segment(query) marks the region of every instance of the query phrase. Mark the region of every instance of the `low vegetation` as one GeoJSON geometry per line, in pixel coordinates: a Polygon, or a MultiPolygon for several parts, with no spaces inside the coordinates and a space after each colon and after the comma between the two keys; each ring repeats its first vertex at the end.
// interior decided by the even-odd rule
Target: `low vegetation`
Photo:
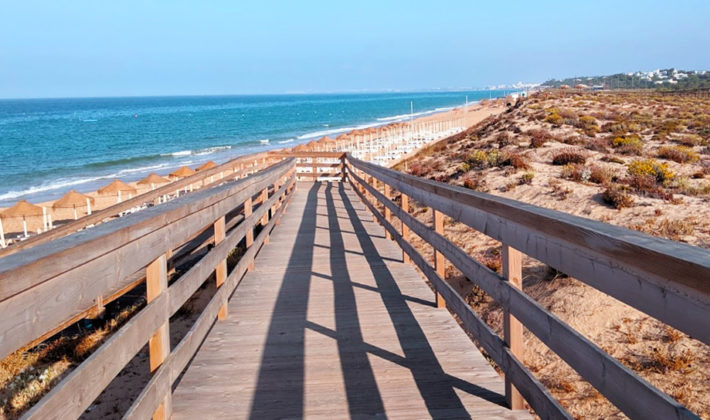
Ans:
{"type": "MultiPolygon", "coordinates": [[[[555,91],[534,95],[503,114],[488,118],[457,140],[446,142],[446,147],[418,155],[398,168],[431,179],[463,186],[475,191],[498,195],[622,226],[653,235],[710,249],[710,99],[647,93],[570,92],[555,91]]],[[[562,273],[550,276],[549,268],[530,258],[526,258],[523,275],[525,292],[645,379],[704,418],[710,418],[710,394],[706,385],[710,382],[710,348],[562,273]]],[[[534,337],[526,333],[525,363],[576,418],[617,418],[620,412],[534,337]]],[[[482,234],[454,222],[446,228],[453,241],[491,269],[499,269],[499,244],[482,234]]],[[[473,286],[464,298],[498,333],[502,328],[502,314],[499,306],[477,288],[473,286]]],[[[414,214],[429,224],[431,213],[413,207],[414,214]]],[[[430,246],[414,241],[421,253],[430,256],[430,246]]],[[[446,280],[455,283],[461,274],[452,269],[446,280]]]]}

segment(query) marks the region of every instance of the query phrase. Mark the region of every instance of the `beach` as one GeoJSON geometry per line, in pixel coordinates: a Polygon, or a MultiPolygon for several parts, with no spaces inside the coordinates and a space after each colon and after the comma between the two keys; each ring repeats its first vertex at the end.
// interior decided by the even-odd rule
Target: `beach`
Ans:
{"type": "MultiPolygon", "coordinates": [[[[353,142],[343,143],[338,147],[332,145],[324,146],[319,143],[317,139],[306,142],[311,137],[305,137],[292,147],[286,148],[271,147],[267,149],[284,151],[296,150],[300,147],[307,150],[336,151],[350,152],[355,156],[387,166],[392,165],[427,145],[461,131],[492,115],[502,112],[505,108],[495,101],[489,103],[469,105],[436,112],[423,111],[419,116],[412,116],[407,120],[402,120],[403,116],[390,117],[375,125],[361,128],[333,129],[331,133],[341,133],[341,139],[350,132],[353,142]]],[[[54,227],[74,220],[75,215],[80,218],[88,214],[90,207],[85,204],[80,204],[75,207],[53,208],[56,199],[31,203],[43,208],[46,215],[40,214],[23,217],[2,217],[2,227],[7,241],[23,238],[25,223],[29,237],[49,228],[50,222],[54,227]]],[[[120,198],[117,193],[100,194],[97,190],[80,192],[90,199],[91,212],[99,211],[165,184],[155,185],[140,183],[133,177],[118,178],[136,192],[124,192],[120,198]]],[[[167,176],[171,168],[155,169],[159,175],[167,176]]],[[[187,166],[194,168],[205,162],[204,160],[195,160],[187,166]]],[[[62,195],[70,191],[71,186],[56,190],[62,195]]],[[[102,179],[102,184],[108,184],[112,179],[102,179]]],[[[129,173],[137,173],[140,171],[128,169],[129,173]]],[[[6,210],[9,206],[0,208],[0,212],[6,210]]],[[[320,140],[329,139],[325,134],[320,140]]],[[[224,157],[218,160],[230,160],[224,157]]]]}

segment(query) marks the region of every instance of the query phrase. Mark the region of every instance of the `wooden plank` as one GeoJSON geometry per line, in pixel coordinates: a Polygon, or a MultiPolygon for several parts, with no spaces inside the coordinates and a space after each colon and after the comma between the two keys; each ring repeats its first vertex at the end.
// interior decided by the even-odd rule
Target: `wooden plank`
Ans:
{"type": "MultiPolygon", "coordinates": [[[[166,292],[168,287],[167,276],[167,262],[166,255],[164,254],[146,267],[146,295],[147,303],[154,301],[160,295],[166,292]]],[[[159,326],[149,340],[149,365],[151,373],[155,371],[164,361],[170,352],[169,319],[166,317],[163,324],[159,326]]],[[[162,400],[153,414],[153,420],[164,420],[170,417],[171,413],[171,393],[169,392],[160,399],[162,400]]]]}
{"type": "MultiPolygon", "coordinates": [[[[246,190],[259,190],[290,168],[294,161],[284,161],[267,170],[248,178],[210,190],[199,191],[190,195],[98,226],[92,229],[73,234],[0,259],[0,299],[5,299],[40,283],[92,260],[165,225],[170,224],[191,214],[218,204],[235,195],[246,190]]],[[[157,251],[150,261],[162,253],[157,251]]]]}
{"type": "MultiPolygon", "coordinates": [[[[513,248],[504,244],[501,251],[502,261],[502,274],[512,287],[522,290],[522,256],[520,252],[513,248]]],[[[519,360],[523,360],[523,331],[522,324],[506,309],[504,312],[504,340],[510,349],[511,353],[519,360]]],[[[524,409],[524,402],[522,397],[518,390],[512,384],[509,378],[505,380],[506,393],[506,401],[511,409],[524,409]]]]}
{"type": "MultiPolygon", "coordinates": [[[[402,213],[397,206],[391,205],[393,212],[410,226],[413,232],[435,247],[468,278],[478,285],[504,308],[519,320],[536,336],[614,404],[632,417],[649,418],[659,414],[668,419],[681,419],[697,418],[693,413],[641,378],[576,331],[543,308],[528,296],[492,271],[473,259],[443,236],[436,233],[410,215],[402,213]]],[[[533,405],[525,391],[511,378],[518,389],[528,402],[533,405]]],[[[379,199],[379,193],[373,190],[372,193],[379,199]]],[[[509,373],[502,365],[503,372],[509,373]]],[[[363,181],[355,178],[359,182],[363,181]]]]}
{"type": "MultiPolygon", "coordinates": [[[[268,233],[282,216],[284,207],[280,207],[265,229],[257,236],[255,245],[248,249],[234,268],[224,284],[213,297],[190,329],[149,382],[124,415],[123,419],[142,419],[148,417],[158,406],[161,396],[168,392],[175,381],[183,371],[198,349],[203,341],[219,312],[222,302],[226,301],[238,286],[249,265],[253,262],[259,247],[264,241],[268,233]]],[[[245,222],[253,226],[259,218],[259,213],[254,213],[245,222]]],[[[279,190],[279,194],[287,191],[287,187],[293,180],[293,174],[288,182],[279,190]]],[[[286,203],[291,198],[292,193],[285,196],[286,203]]],[[[171,286],[170,294],[175,286],[171,286]]],[[[243,237],[244,233],[238,236],[243,237]]],[[[272,199],[276,198],[275,194],[272,199]]]]}
{"type": "Polygon", "coordinates": [[[219,261],[226,259],[229,253],[240,241],[251,233],[252,238],[248,248],[253,244],[253,228],[269,205],[277,200],[289,190],[289,186],[295,182],[293,174],[289,179],[267,202],[267,206],[258,208],[255,212],[251,212],[251,205],[244,205],[247,216],[241,223],[227,234],[224,240],[215,246],[210,252],[197,262],[170,287],[170,316],[174,315],[197,290],[212,271],[219,261]]]}
{"type": "MultiPolygon", "coordinates": [[[[434,267],[439,277],[445,280],[446,276],[446,262],[443,254],[434,246],[433,248],[434,256],[434,267]]],[[[432,209],[434,231],[443,236],[444,230],[443,214],[436,210],[432,209]]],[[[442,308],[446,308],[446,301],[437,290],[435,293],[437,307],[442,308]]]]}
{"type": "Polygon", "coordinates": [[[87,359],[59,383],[24,415],[22,419],[35,419],[39,420],[56,419],[78,418],[110,383],[113,379],[147,342],[155,330],[168,319],[168,299],[167,294],[160,294],[157,298],[141,310],[103,344],[87,359]]]}
{"type": "MultiPolygon", "coordinates": [[[[225,282],[227,275],[227,259],[223,258],[217,265],[215,270],[216,284],[217,288],[221,287],[225,282]]],[[[225,217],[221,216],[214,224],[214,235],[215,245],[219,245],[225,238],[225,217]]],[[[223,303],[219,310],[217,317],[218,320],[223,320],[227,318],[227,307],[226,303],[223,303]]]]}
{"type": "MultiPolygon", "coordinates": [[[[409,197],[405,194],[401,194],[401,206],[402,212],[409,214],[409,197]]],[[[402,222],[401,235],[404,241],[409,242],[410,236],[409,228],[406,223],[402,222]]],[[[407,263],[411,262],[408,254],[402,251],[403,257],[402,255],[403,262],[407,263]]]]}
{"type": "Polygon", "coordinates": [[[219,214],[225,214],[289,169],[293,162],[286,161],[266,171],[268,175],[258,174],[232,185],[227,185],[208,191],[200,191],[157,207],[76,234],[11,255],[0,260],[0,293],[6,292],[11,294],[0,302],[0,310],[4,315],[0,320],[0,355],[6,355],[61,323],[95,305],[93,297],[106,294],[123,287],[130,274],[145,266],[176,243],[183,243],[197,231],[214,222],[219,214]],[[32,288],[20,294],[12,292],[24,290],[29,284],[32,288]],[[52,281],[46,281],[47,277],[56,274],[52,281]],[[27,317],[27,313],[34,313],[33,317],[27,317]]]}
{"type": "Polygon", "coordinates": [[[473,347],[469,339],[446,312],[436,310],[428,299],[430,290],[412,268],[399,262],[399,250],[382,237],[382,230],[365,219],[360,202],[347,202],[353,194],[335,184],[300,184],[292,202],[288,218],[271,232],[272,244],[261,249],[254,270],[246,274],[230,303],[230,319],[215,325],[183,376],[175,392],[174,420],[194,417],[265,418],[327,418],[371,415],[381,399],[379,416],[431,417],[485,417],[530,418],[526,411],[514,413],[503,407],[503,381],[473,347]],[[361,382],[371,373],[377,379],[376,387],[361,382]],[[346,296],[355,297],[356,307],[344,305],[346,296]],[[353,285],[372,281],[373,289],[360,288],[353,285]],[[361,341],[352,341],[354,334],[363,334],[361,341]],[[415,296],[422,300],[410,302],[405,299],[415,296]],[[389,277],[391,284],[379,283],[389,277]],[[276,307],[280,295],[284,301],[276,307]]]}
{"type": "MultiPolygon", "coordinates": [[[[467,329],[499,367],[506,373],[508,378],[516,385],[530,405],[540,417],[568,419],[572,418],[545,388],[510,351],[499,337],[495,334],[450,285],[441,278],[433,267],[428,264],[412,245],[405,241],[396,231],[392,225],[385,225],[385,229],[390,229],[396,242],[400,245],[403,251],[408,253],[412,261],[422,272],[425,276],[442,294],[450,310],[457,314],[467,329]]],[[[365,187],[364,181],[358,177],[351,177],[351,182],[357,182],[365,187]]],[[[374,213],[374,208],[369,202],[363,201],[374,213]]]]}
{"type": "MultiPolygon", "coordinates": [[[[385,184],[384,189],[384,195],[385,199],[390,200],[391,200],[391,193],[389,185],[385,184]]],[[[385,207],[384,212],[384,214],[385,220],[391,223],[391,212],[388,207],[385,207]]],[[[386,239],[391,239],[391,238],[388,231],[386,231],[385,234],[386,239]]]]}
{"type": "Polygon", "coordinates": [[[710,253],[702,249],[568,214],[437,182],[421,179],[364,162],[349,156],[348,163],[369,174],[375,174],[385,182],[419,202],[436,209],[463,223],[560,270],[710,345],[710,283],[704,280],[710,277],[710,253]]]}

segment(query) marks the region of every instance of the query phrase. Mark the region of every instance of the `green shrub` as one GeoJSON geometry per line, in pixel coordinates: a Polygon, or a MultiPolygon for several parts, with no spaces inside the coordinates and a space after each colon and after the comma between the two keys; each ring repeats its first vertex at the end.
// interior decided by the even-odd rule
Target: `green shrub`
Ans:
{"type": "Polygon", "coordinates": [[[475,150],[467,156],[466,161],[471,167],[483,168],[487,165],[488,161],[488,155],[485,151],[481,150],[475,150]]]}
{"type": "Polygon", "coordinates": [[[625,154],[633,154],[638,155],[642,152],[643,148],[643,143],[638,135],[631,135],[627,136],[623,136],[615,137],[612,142],[613,147],[617,149],[620,153],[625,154]]]}
{"type": "Polygon", "coordinates": [[[521,177],[520,182],[521,185],[524,184],[530,185],[531,184],[533,180],[535,175],[534,173],[529,171],[529,172],[524,173],[521,177]]]}
{"type": "Polygon", "coordinates": [[[639,177],[650,176],[654,178],[659,184],[673,179],[674,175],[671,169],[668,168],[667,164],[659,162],[653,159],[645,159],[641,160],[635,160],[627,164],[627,173],[633,177],[639,177]]]}

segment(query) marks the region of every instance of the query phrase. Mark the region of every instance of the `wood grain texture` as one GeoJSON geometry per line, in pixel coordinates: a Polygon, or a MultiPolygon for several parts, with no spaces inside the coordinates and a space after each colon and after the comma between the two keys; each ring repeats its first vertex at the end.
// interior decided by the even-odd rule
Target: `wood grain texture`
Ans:
{"type": "MultiPolygon", "coordinates": [[[[356,182],[360,182],[373,195],[387,206],[411,228],[413,232],[444,254],[467,278],[471,279],[515,317],[552,350],[556,353],[614,404],[633,418],[648,418],[660,415],[664,418],[673,419],[694,419],[698,417],[665,394],[648,383],[555,316],[551,314],[520,290],[472,258],[450,241],[410,215],[402,213],[400,208],[384,199],[382,195],[367,185],[359,177],[353,177],[356,182]]],[[[486,346],[478,334],[483,330],[479,328],[472,332],[489,354],[493,349],[486,346]]],[[[510,378],[526,399],[537,410],[526,394],[529,390],[521,389],[514,376],[510,378]]],[[[506,367],[509,363],[502,364],[491,354],[492,358],[499,364],[504,372],[510,374],[506,367]]],[[[425,272],[434,269],[427,264],[425,270],[419,262],[418,266],[425,272]]],[[[403,248],[412,247],[403,241],[398,241],[403,248]]],[[[437,274],[431,283],[439,284],[437,274]]],[[[487,346],[493,346],[495,342],[488,342],[487,346]]],[[[465,314],[455,312],[463,318],[465,314]]],[[[433,276],[426,274],[430,281],[433,276]]]]}
{"type": "MultiPolygon", "coordinates": [[[[518,251],[511,247],[503,244],[501,252],[502,260],[502,275],[511,286],[522,290],[522,254],[518,251]]],[[[522,359],[523,355],[523,328],[521,323],[511,314],[509,310],[504,310],[504,340],[510,349],[511,353],[518,359],[522,359]]],[[[514,387],[509,379],[506,379],[506,399],[509,406],[513,409],[519,409],[523,408],[523,400],[518,390],[514,387]]]]}
{"type": "Polygon", "coordinates": [[[189,240],[223,215],[242,205],[246,198],[252,196],[292,168],[294,161],[283,161],[260,173],[233,183],[198,192],[117,220],[0,259],[0,310],[4,316],[0,318],[0,358],[95,305],[95,297],[108,295],[125,287],[130,281],[130,276],[170,249],[189,240]]]}
{"type": "Polygon", "coordinates": [[[415,177],[355,159],[348,155],[348,164],[380,179],[418,202],[433,208],[477,230],[590,285],[710,345],[710,254],[707,250],[668,240],[653,237],[631,230],[512,200],[476,192],[463,188],[415,177]]]}
{"type": "Polygon", "coordinates": [[[271,243],[263,246],[255,261],[255,268],[244,276],[229,303],[229,319],[215,324],[178,384],[173,397],[173,418],[331,418],[373,416],[396,418],[445,417],[459,418],[482,417],[531,418],[526,411],[511,411],[504,407],[503,382],[448,313],[434,307],[429,288],[411,266],[401,262],[401,250],[384,237],[384,231],[370,220],[370,216],[350,188],[340,183],[305,183],[298,186],[282,222],[271,231],[271,243]]]}

